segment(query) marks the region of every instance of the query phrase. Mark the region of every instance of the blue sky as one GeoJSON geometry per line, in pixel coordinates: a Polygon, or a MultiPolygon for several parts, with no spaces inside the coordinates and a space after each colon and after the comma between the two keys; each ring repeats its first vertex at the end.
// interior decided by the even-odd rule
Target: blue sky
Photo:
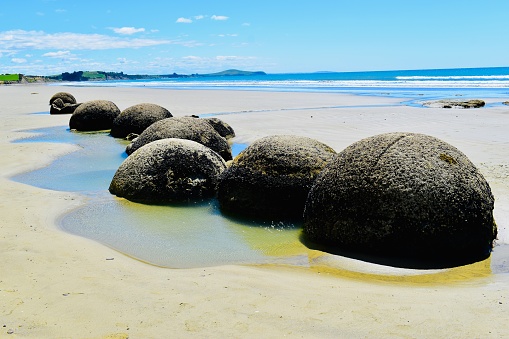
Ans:
{"type": "Polygon", "coordinates": [[[275,73],[329,71],[351,71],[509,66],[508,22],[509,0],[458,1],[454,0],[248,0],[227,1],[223,0],[110,1],[30,0],[2,0],[0,7],[0,73],[16,73],[46,75],[83,70],[122,71],[129,74],[208,73],[232,68],[275,73]]]}

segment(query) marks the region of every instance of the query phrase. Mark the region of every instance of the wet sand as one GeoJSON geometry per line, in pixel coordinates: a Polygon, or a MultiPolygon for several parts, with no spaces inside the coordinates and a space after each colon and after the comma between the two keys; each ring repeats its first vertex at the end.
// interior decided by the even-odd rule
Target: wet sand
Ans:
{"type": "Polygon", "coordinates": [[[87,198],[74,193],[51,191],[11,181],[13,175],[45,166],[58,156],[74,151],[77,146],[51,143],[11,143],[28,134],[20,130],[68,125],[69,115],[32,114],[49,111],[48,100],[56,91],[72,92],[79,102],[95,99],[112,100],[122,109],[141,102],[152,102],[166,107],[176,116],[214,114],[235,128],[237,143],[249,143],[260,137],[273,134],[294,134],[308,136],[326,143],[338,151],[361,138],[384,132],[399,131],[426,133],[442,139],[463,151],[479,168],[490,184],[496,199],[495,216],[499,229],[499,244],[509,243],[509,135],[509,112],[506,105],[472,110],[422,108],[398,106],[400,99],[388,97],[370,97],[323,93],[284,93],[237,91],[174,91],[153,89],[36,86],[0,86],[3,107],[1,111],[0,208],[2,219],[0,226],[0,297],[0,338],[11,332],[13,337],[50,338],[60,337],[87,338],[230,337],[321,337],[509,337],[509,261],[506,246],[496,247],[492,258],[480,263],[440,273],[411,275],[339,257],[336,270],[319,255],[308,257],[314,269],[277,265],[247,266],[235,265],[177,270],[157,267],[138,261],[91,240],[69,234],[59,229],[56,221],[64,213],[85,203],[87,198]]]}

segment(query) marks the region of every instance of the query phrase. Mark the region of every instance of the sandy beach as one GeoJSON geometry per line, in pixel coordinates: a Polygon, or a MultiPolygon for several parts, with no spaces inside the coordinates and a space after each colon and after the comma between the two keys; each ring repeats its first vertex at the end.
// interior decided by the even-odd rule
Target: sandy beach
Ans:
{"type": "MultiPolygon", "coordinates": [[[[330,93],[310,93],[202,90],[172,90],[133,88],[68,87],[40,85],[0,86],[2,102],[0,132],[0,211],[2,218],[0,225],[0,338],[225,338],[395,338],[509,338],[509,209],[509,105],[467,110],[399,106],[402,99],[379,96],[375,97],[330,93]],[[57,219],[65,213],[85,203],[85,198],[74,193],[45,190],[9,180],[13,175],[46,166],[59,156],[76,150],[76,146],[57,143],[11,143],[17,139],[28,136],[27,130],[44,127],[68,125],[69,115],[49,116],[48,99],[58,91],[70,92],[81,102],[96,99],[112,100],[121,110],[144,101],[168,108],[176,116],[193,115],[215,115],[235,128],[237,143],[250,143],[261,137],[274,134],[294,134],[314,138],[340,151],[357,140],[380,133],[397,131],[425,133],[439,138],[455,146],[468,156],[488,180],[496,200],[494,214],[499,230],[499,243],[490,259],[464,268],[413,278],[402,274],[388,278],[380,274],[362,274],[362,264],[352,264],[351,269],[331,270],[316,264],[313,269],[278,266],[237,265],[188,269],[167,269],[146,264],[91,240],[69,234],[58,228],[57,219]]],[[[508,99],[487,98],[486,103],[504,101],[508,99]]]]}

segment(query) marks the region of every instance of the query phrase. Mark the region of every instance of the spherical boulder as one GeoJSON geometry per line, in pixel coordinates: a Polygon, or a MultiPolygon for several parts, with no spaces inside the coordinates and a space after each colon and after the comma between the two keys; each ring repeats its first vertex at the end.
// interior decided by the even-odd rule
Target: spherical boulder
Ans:
{"type": "Polygon", "coordinates": [[[143,146],[125,159],[116,172],[109,187],[109,192],[132,201],[151,203],[180,202],[201,199],[211,197],[215,194],[217,179],[226,166],[224,160],[214,151],[196,142],[189,140],[169,138],[155,141],[143,146]]]}
{"type": "Polygon", "coordinates": [[[69,103],[64,103],[62,99],[58,98],[54,100],[50,106],[50,114],[54,115],[55,114],[72,114],[77,107],[81,105],[80,103],[71,104],[69,103]]]}
{"type": "Polygon", "coordinates": [[[233,216],[246,217],[262,220],[276,219],[301,219],[306,198],[313,182],[318,174],[335,153],[333,149],[322,143],[306,137],[287,135],[276,135],[259,139],[249,146],[236,157],[231,164],[222,174],[219,180],[218,191],[218,198],[221,210],[233,216]]]}
{"type": "Polygon", "coordinates": [[[75,109],[70,119],[69,124],[70,128],[80,131],[95,131],[111,129],[114,119],[120,114],[120,110],[118,108],[113,102],[105,100],[96,100],[83,103],[75,109]]]}
{"type": "Polygon", "coordinates": [[[50,99],[49,103],[51,106],[54,102],[54,101],[58,99],[62,100],[62,106],[63,108],[63,104],[76,104],[77,102],[75,98],[72,94],[65,92],[56,92],[50,99]]]}
{"type": "Polygon", "coordinates": [[[217,118],[205,118],[206,121],[223,137],[227,139],[227,140],[232,138],[235,137],[235,133],[232,127],[228,124],[222,120],[217,118]]]}
{"type": "Polygon", "coordinates": [[[225,138],[221,137],[207,121],[191,117],[174,117],[160,120],[154,123],[147,128],[130,144],[126,148],[126,153],[130,154],[144,145],[153,141],[166,138],[175,138],[192,140],[202,144],[210,148],[216,152],[227,161],[232,159],[231,150],[229,145],[225,138]]]}
{"type": "Polygon", "coordinates": [[[163,107],[155,104],[147,103],[142,103],[127,108],[120,113],[113,121],[113,124],[110,133],[113,137],[120,138],[124,138],[131,133],[141,134],[145,129],[155,122],[163,119],[172,117],[173,116],[170,111],[163,107]]]}
{"type": "Polygon", "coordinates": [[[409,258],[439,262],[454,261],[476,261],[488,257],[497,232],[493,217],[494,199],[489,185],[482,175],[463,153],[454,147],[436,138],[422,134],[406,133],[388,133],[374,136],[354,143],[338,154],[326,165],[311,189],[306,203],[304,217],[304,238],[312,243],[329,246],[337,250],[372,255],[381,255],[394,258],[409,258]]]}
{"type": "Polygon", "coordinates": [[[59,92],[55,94],[50,98],[50,114],[54,115],[55,114],[72,114],[76,108],[80,105],[80,103],[76,103],[76,99],[72,94],[64,92],[59,92]]]}

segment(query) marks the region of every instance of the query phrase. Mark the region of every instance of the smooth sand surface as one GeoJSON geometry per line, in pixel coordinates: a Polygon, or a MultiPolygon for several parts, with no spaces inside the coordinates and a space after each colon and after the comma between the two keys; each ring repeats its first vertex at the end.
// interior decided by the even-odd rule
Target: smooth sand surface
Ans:
{"type": "Polygon", "coordinates": [[[216,113],[236,130],[236,142],[251,142],[262,136],[274,134],[296,134],[311,137],[326,143],[338,151],[361,138],[389,131],[421,132],[435,136],[458,147],[478,166],[489,182],[496,198],[495,215],[499,228],[499,243],[509,243],[509,107],[503,106],[471,110],[422,108],[391,106],[401,100],[388,97],[365,97],[325,93],[280,93],[237,91],[176,91],[152,89],[64,87],[37,85],[21,86],[0,86],[1,107],[0,144],[0,338],[181,338],[185,337],[290,338],[394,338],[496,338],[509,337],[509,255],[503,246],[488,260],[465,268],[427,275],[425,279],[406,277],[404,271],[389,279],[383,274],[362,274],[364,263],[350,263],[351,267],[341,270],[330,270],[319,265],[311,269],[274,266],[229,266],[178,270],[161,268],[142,263],[93,241],[63,232],[57,226],[57,217],[85,202],[85,198],[76,194],[46,190],[10,181],[11,175],[45,166],[58,156],[77,149],[72,145],[48,143],[11,143],[16,139],[29,135],[23,130],[68,124],[69,115],[49,116],[48,99],[59,90],[73,93],[79,102],[95,99],[112,100],[122,109],[138,103],[149,102],[167,107],[175,116],[216,113]]]}

